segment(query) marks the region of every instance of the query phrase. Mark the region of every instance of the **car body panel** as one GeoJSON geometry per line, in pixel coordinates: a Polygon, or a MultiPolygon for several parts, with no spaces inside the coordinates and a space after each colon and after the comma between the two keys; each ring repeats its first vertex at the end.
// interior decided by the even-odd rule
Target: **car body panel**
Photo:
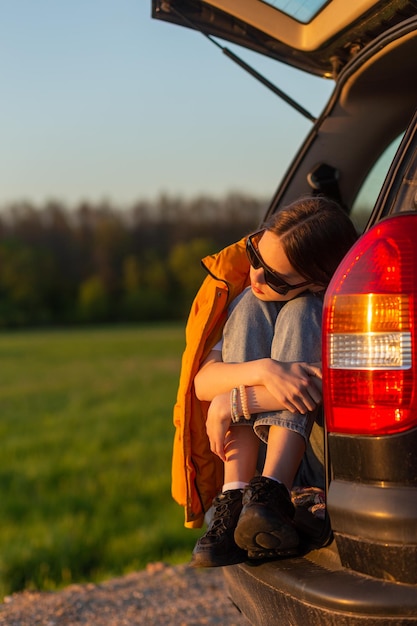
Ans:
{"type": "Polygon", "coordinates": [[[301,195],[311,193],[312,189],[310,175],[317,165],[324,162],[336,171],[340,196],[344,205],[351,207],[361,185],[374,163],[376,154],[381,154],[397,135],[403,132],[415,110],[417,101],[417,81],[410,79],[414,72],[417,55],[417,15],[365,47],[360,57],[353,60],[340,75],[328,104],[311,130],[300,150],[291,163],[273,199],[268,213],[274,212],[279,205],[288,203],[301,195]],[[387,91],[386,84],[393,86],[387,91]]]}

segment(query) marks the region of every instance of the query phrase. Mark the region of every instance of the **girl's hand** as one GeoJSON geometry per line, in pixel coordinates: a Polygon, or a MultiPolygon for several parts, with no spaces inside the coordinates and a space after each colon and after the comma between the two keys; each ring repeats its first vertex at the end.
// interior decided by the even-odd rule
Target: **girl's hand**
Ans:
{"type": "Polygon", "coordinates": [[[225,452],[225,437],[231,423],[230,392],[227,392],[215,397],[210,404],[206,422],[206,429],[210,444],[210,448],[222,461],[226,461],[225,452]]]}
{"type": "Polygon", "coordinates": [[[278,401],[285,408],[293,413],[300,413],[304,414],[315,409],[322,399],[322,374],[320,364],[310,364],[302,362],[279,362],[272,359],[261,359],[262,365],[264,370],[262,376],[263,383],[266,388],[278,401]]]}

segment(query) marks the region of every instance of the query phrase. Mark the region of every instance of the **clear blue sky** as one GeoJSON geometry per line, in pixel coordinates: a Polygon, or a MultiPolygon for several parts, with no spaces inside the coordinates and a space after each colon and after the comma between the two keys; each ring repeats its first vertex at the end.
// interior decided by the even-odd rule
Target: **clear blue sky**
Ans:
{"type": "MultiPolygon", "coordinates": [[[[199,33],[151,19],[150,0],[10,0],[1,3],[0,38],[1,116],[0,167],[0,207],[11,201],[27,199],[37,204],[56,198],[70,206],[84,199],[94,202],[106,199],[125,207],[137,199],[154,199],[162,193],[188,198],[204,192],[217,197],[231,191],[240,191],[262,197],[271,196],[288,164],[312,124],[232,62],[199,33]]],[[[316,116],[334,87],[330,81],[315,78],[235,47],[229,46],[316,116]]]]}

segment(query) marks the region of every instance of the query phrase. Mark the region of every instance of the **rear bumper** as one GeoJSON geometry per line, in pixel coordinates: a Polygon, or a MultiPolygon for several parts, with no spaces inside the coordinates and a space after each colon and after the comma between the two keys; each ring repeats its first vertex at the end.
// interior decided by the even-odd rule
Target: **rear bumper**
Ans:
{"type": "Polygon", "coordinates": [[[327,506],[341,561],[345,568],[354,570],[368,576],[417,586],[417,454],[417,428],[394,435],[371,437],[335,434],[329,434],[329,446],[333,473],[327,497],[327,506]]]}
{"type": "Polygon", "coordinates": [[[269,626],[275,623],[285,626],[324,624],[328,626],[382,625],[403,626],[417,623],[417,587],[413,585],[401,584],[369,577],[341,567],[334,545],[309,553],[307,556],[261,563],[245,563],[224,568],[225,577],[231,599],[252,624],[258,626],[269,626]]]}

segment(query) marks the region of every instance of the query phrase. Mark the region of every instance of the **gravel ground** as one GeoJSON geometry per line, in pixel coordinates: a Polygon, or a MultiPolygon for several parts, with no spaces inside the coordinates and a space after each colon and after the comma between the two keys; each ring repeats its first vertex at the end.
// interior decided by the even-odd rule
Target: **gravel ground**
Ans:
{"type": "Polygon", "coordinates": [[[58,592],[22,592],[6,597],[0,608],[0,625],[9,626],[191,626],[203,625],[248,626],[249,622],[239,612],[228,597],[221,568],[203,569],[193,569],[186,565],[171,566],[160,563],[148,564],[147,569],[98,584],[72,585],[58,592]]]}

